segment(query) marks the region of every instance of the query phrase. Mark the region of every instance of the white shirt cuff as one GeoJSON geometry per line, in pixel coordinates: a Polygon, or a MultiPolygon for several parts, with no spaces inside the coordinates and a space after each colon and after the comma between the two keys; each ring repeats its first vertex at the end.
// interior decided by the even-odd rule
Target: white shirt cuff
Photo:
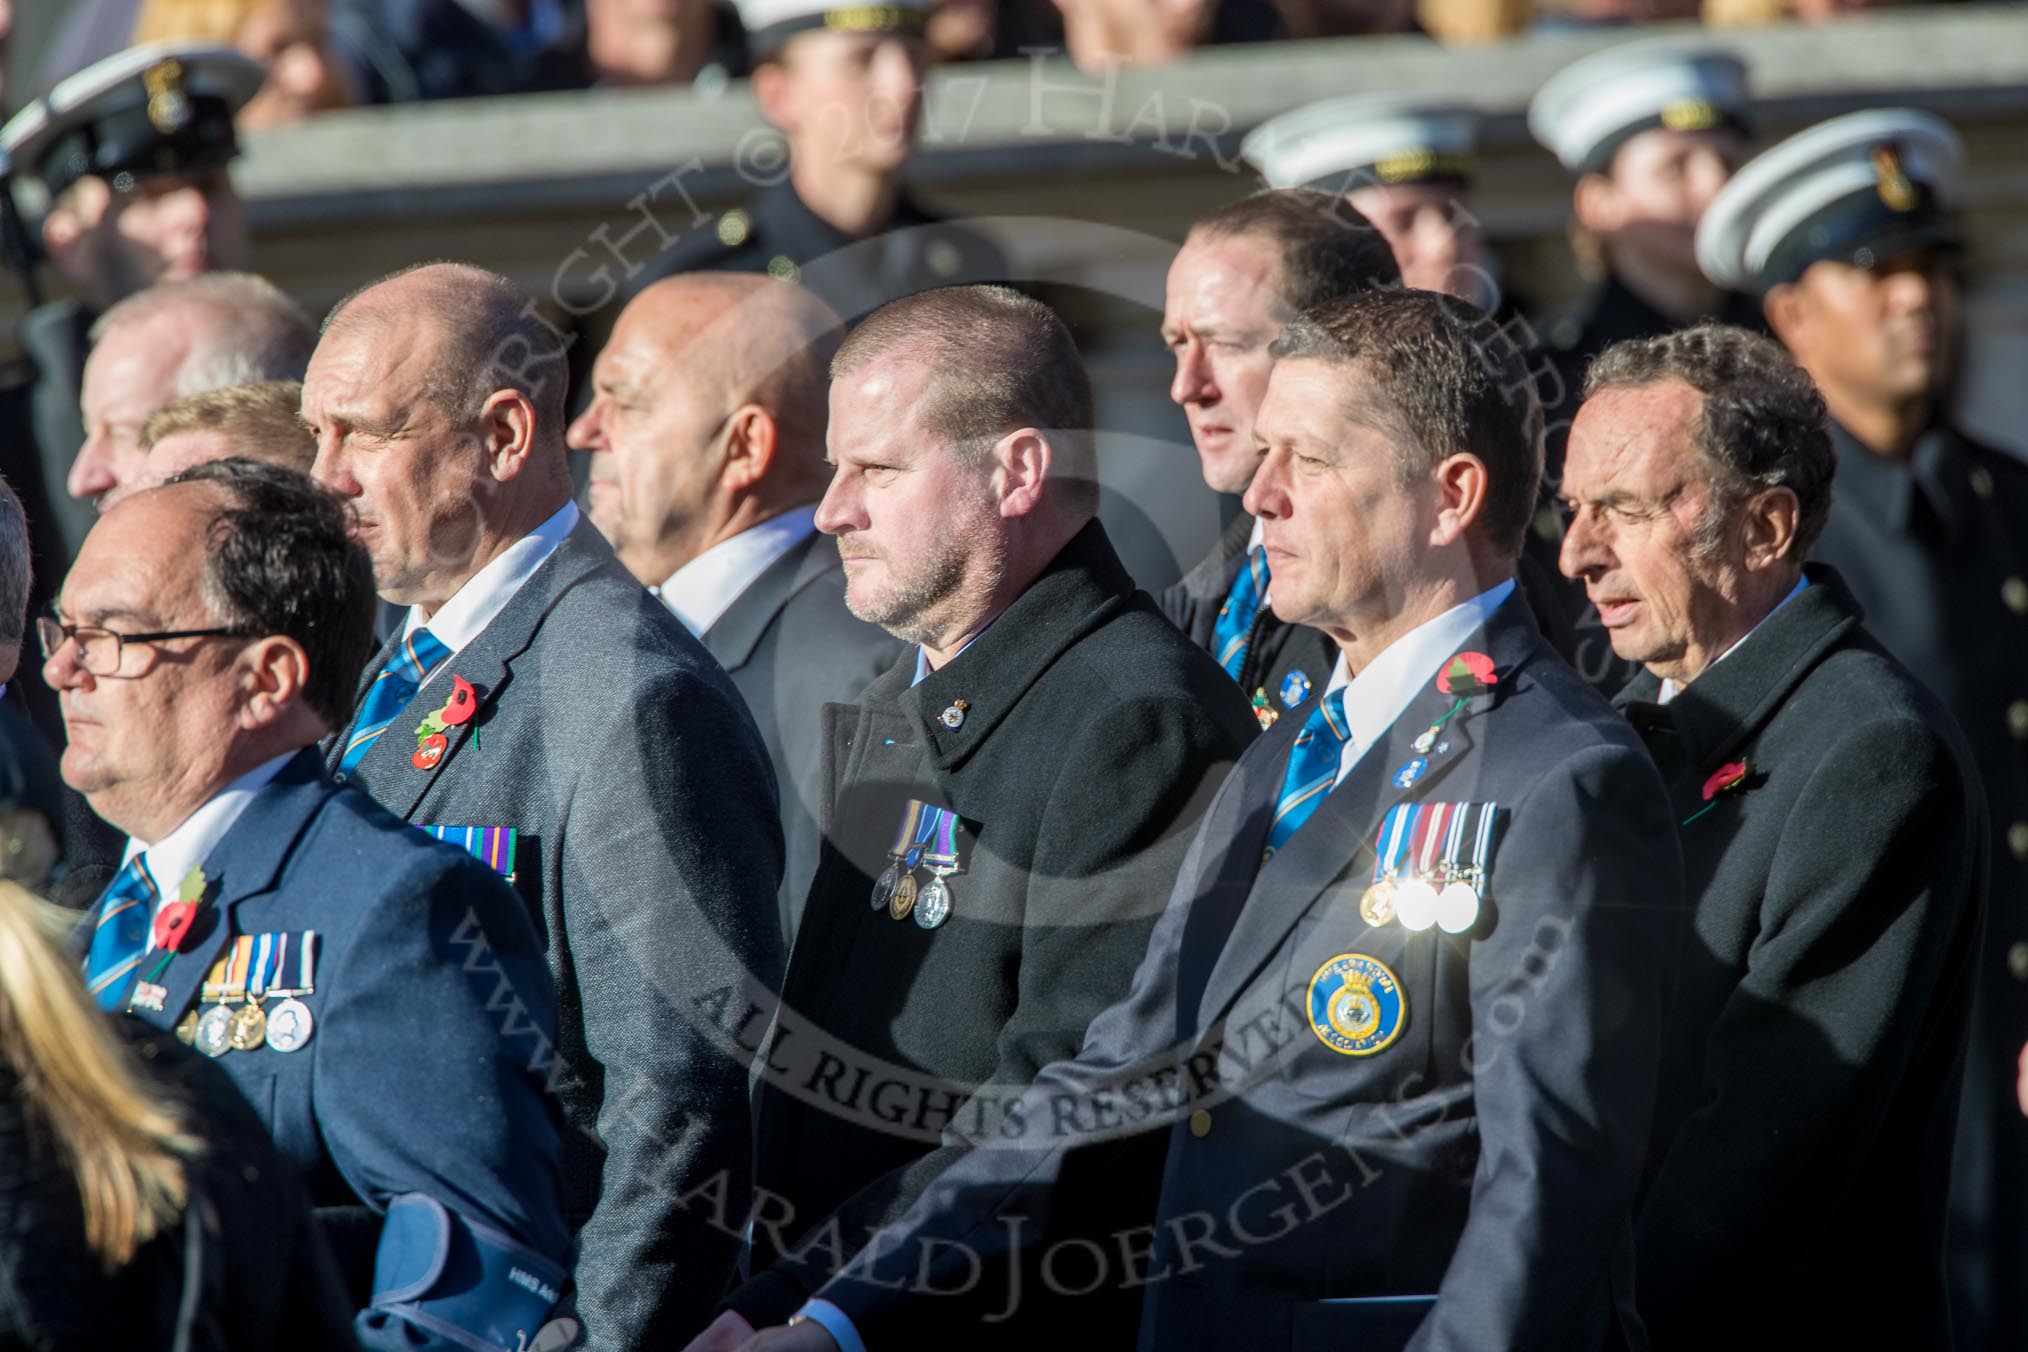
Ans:
{"type": "Polygon", "coordinates": [[[866,1352],[865,1346],[851,1320],[841,1309],[830,1302],[819,1298],[811,1298],[795,1313],[822,1326],[832,1337],[842,1352],[866,1352]]]}

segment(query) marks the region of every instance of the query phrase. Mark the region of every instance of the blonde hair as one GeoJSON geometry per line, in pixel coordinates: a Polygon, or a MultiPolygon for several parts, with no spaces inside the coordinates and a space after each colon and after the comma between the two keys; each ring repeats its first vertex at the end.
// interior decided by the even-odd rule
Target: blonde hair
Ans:
{"type": "Polygon", "coordinates": [[[132,1258],[137,1249],[178,1218],[188,1199],[185,1161],[202,1147],[160,1090],[146,1083],[142,1067],[89,998],[60,937],[75,926],[75,916],[49,905],[12,883],[0,882],[0,1055],[19,1079],[19,1099],[30,1122],[52,1136],[80,1194],[86,1242],[109,1273],[132,1258]]]}
{"type": "Polygon", "coordinates": [[[155,411],[144,424],[139,441],[145,453],[169,436],[192,431],[214,431],[231,443],[231,455],[277,464],[308,475],[315,461],[316,440],[300,416],[301,382],[275,379],[181,396],[155,411]]]}

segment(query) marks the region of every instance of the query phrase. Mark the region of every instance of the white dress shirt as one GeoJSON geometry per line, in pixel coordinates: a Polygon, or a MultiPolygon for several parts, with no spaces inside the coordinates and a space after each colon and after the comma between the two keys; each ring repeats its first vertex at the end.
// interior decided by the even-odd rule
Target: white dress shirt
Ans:
{"type": "Polygon", "coordinates": [[[693,558],[652,591],[692,634],[700,637],[720,619],[733,602],[782,556],[814,532],[814,503],[778,515],[715,545],[693,558]]]}
{"type": "MultiPolygon", "coordinates": [[[[1767,615],[1743,636],[1711,662],[1704,670],[1714,667],[1742,645],[1776,612],[1796,596],[1808,585],[1806,578],[1800,578],[1798,582],[1767,615]]],[[[1662,682],[1656,703],[1666,705],[1684,688],[1666,677],[1662,682]]]]}
{"type": "MultiPolygon", "coordinates": [[[[164,901],[175,900],[183,880],[213,851],[259,791],[267,785],[296,752],[290,751],[269,759],[237,778],[197,809],[159,841],[149,844],[130,838],[124,851],[123,865],[139,856],[157,891],[156,910],[164,901]]],[[[157,948],[151,924],[147,951],[157,948]]]]}
{"type": "MultiPolygon", "coordinates": [[[[501,613],[516,593],[560,545],[576,525],[580,514],[574,502],[568,503],[468,579],[432,616],[425,617],[419,607],[410,607],[404,627],[404,637],[425,626],[431,635],[444,644],[453,657],[473,640],[501,613]]],[[[421,684],[426,687],[435,676],[451,664],[446,659],[421,684]]]]}
{"type": "Polygon", "coordinates": [[[1387,732],[1419,694],[1433,682],[1444,664],[1514,591],[1515,583],[1509,579],[1428,621],[1395,641],[1353,678],[1349,674],[1345,657],[1341,651],[1326,690],[1326,697],[1347,686],[1351,687],[1343,705],[1350,734],[1342,751],[1335,784],[1341,782],[1368,749],[1387,732]]]}

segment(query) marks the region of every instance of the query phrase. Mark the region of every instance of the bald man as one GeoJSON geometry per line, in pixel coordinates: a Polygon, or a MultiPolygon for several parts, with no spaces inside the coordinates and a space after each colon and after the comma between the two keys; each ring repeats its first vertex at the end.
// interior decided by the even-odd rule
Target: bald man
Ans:
{"type": "Polygon", "coordinates": [[[593,401],[568,430],[568,445],[592,454],[588,495],[591,517],[626,566],[724,665],[756,720],[775,769],[788,862],[778,897],[784,938],[792,937],[819,853],[821,710],[826,703],[851,704],[901,653],[898,640],[849,614],[838,547],[814,529],[814,512],[831,476],[824,451],[829,363],[841,339],[838,317],[812,294],[790,283],[750,274],[700,272],[653,283],[627,306],[593,368],[593,401]]]}
{"type": "MultiPolygon", "coordinates": [[[[314,477],[353,505],[381,599],[407,608],[405,623],[361,678],[357,713],[326,749],[328,767],[407,821],[471,849],[514,881],[536,917],[558,993],[558,1043],[544,1064],[565,1118],[565,1198],[579,1242],[572,1300],[591,1352],[680,1345],[703,1324],[735,1263],[751,1172],[746,1052],[716,1021],[769,1007],[784,955],[768,894],[780,887],[782,850],[772,773],[757,731],[721,667],[626,571],[572,502],[563,413],[565,370],[560,344],[509,281],[471,266],[442,264],[407,270],[361,290],[334,309],[303,381],[302,414],[317,442],[314,477]]],[[[495,1008],[511,1027],[517,991],[503,981],[495,1008]]],[[[446,960],[484,965],[485,953],[452,945],[446,960]]]]}

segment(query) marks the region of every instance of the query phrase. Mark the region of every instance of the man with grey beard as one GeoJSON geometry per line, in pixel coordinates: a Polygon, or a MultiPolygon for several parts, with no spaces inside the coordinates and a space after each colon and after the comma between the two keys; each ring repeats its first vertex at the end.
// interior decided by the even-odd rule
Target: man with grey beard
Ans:
{"type": "MultiPolygon", "coordinates": [[[[747,1277],[694,1349],[726,1348],[791,1315],[876,1228],[896,1218],[1047,1061],[1074,1053],[1091,1018],[1125,993],[1203,806],[1256,730],[1239,688],[1133,585],[1097,520],[1089,381],[1065,325],[1045,306],[1000,287],[961,287],[922,293],[879,309],[848,337],[832,364],[827,448],[835,473],[814,522],[839,542],[850,610],[912,646],[854,705],[825,707],[826,841],[805,907],[756,1103],[755,1206],[747,1277]]],[[[1103,1347],[1130,1343],[1137,1293],[1127,1292],[1106,1311],[1081,1301],[1103,1347]]]]}

